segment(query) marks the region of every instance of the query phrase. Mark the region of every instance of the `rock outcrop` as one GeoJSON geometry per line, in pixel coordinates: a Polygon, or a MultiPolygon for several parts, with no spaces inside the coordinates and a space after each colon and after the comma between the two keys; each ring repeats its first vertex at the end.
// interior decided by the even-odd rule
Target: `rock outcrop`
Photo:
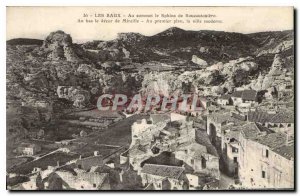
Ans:
{"type": "Polygon", "coordinates": [[[62,86],[58,86],[57,89],[57,94],[59,98],[63,98],[73,102],[73,106],[81,108],[84,107],[89,103],[90,99],[90,94],[88,91],[80,89],[81,88],[76,87],[62,86]]]}
{"type": "Polygon", "coordinates": [[[51,32],[46,38],[43,43],[42,48],[49,52],[48,57],[48,59],[53,60],[60,60],[64,59],[68,61],[76,61],[79,59],[73,47],[74,47],[73,44],[72,39],[70,35],[65,33],[62,31],[51,32]]]}
{"type": "Polygon", "coordinates": [[[198,67],[204,68],[208,66],[206,65],[208,65],[206,61],[200,58],[195,55],[194,56],[193,54],[192,59],[191,61],[196,64],[200,66],[198,67]]]}

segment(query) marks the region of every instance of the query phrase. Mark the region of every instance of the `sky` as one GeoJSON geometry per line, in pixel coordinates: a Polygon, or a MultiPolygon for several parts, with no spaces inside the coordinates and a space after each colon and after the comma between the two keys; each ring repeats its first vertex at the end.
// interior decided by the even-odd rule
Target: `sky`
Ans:
{"type": "Polygon", "coordinates": [[[62,30],[71,35],[75,42],[79,42],[91,40],[110,40],[116,38],[118,33],[123,32],[134,32],[149,36],[156,34],[169,28],[175,26],[187,30],[212,30],[233,32],[246,33],[250,33],[266,31],[274,31],[289,30],[293,29],[293,7],[7,7],[6,14],[6,39],[19,38],[27,38],[44,39],[50,32],[62,30]],[[90,20],[112,19],[113,21],[117,18],[109,18],[105,16],[108,14],[120,14],[121,20],[126,19],[137,19],[136,14],[159,16],[157,17],[148,18],[153,23],[146,23],[146,18],[138,18],[144,22],[136,23],[78,23],[78,19],[85,19],[84,14],[88,15],[90,20]],[[177,20],[181,20],[185,23],[162,23],[160,20],[173,19],[160,16],[163,14],[175,15],[177,20]],[[210,18],[198,18],[185,17],[186,14],[193,15],[205,15],[209,14],[215,16],[210,18]],[[192,21],[195,19],[202,19],[202,23],[187,23],[186,19],[192,21]],[[208,20],[217,20],[219,23],[203,23],[203,19],[208,20]],[[95,15],[99,16],[103,15],[106,17],[95,17],[95,15]],[[129,14],[134,17],[129,18],[129,14]],[[155,21],[159,23],[154,25],[155,21]],[[178,15],[184,16],[179,18],[178,15]]]}

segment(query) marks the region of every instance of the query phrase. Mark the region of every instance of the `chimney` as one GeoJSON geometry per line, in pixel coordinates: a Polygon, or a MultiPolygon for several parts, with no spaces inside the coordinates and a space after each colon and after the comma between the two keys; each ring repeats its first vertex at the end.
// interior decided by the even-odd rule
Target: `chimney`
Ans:
{"type": "Polygon", "coordinates": [[[81,154],[79,157],[79,160],[81,160],[81,154]]]}
{"type": "Polygon", "coordinates": [[[57,167],[61,166],[59,165],[59,161],[57,161],[57,167]]]}

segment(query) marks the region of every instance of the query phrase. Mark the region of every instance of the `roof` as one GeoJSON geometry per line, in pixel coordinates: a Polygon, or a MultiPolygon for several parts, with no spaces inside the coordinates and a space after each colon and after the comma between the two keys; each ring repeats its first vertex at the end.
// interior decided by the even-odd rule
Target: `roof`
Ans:
{"type": "Polygon", "coordinates": [[[243,91],[236,91],[230,96],[234,97],[238,97],[241,98],[245,100],[256,101],[257,95],[257,91],[253,90],[245,90],[243,91]]]}
{"type": "Polygon", "coordinates": [[[281,110],[283,111],[280,111],[275,114],[270,114],[266,112],[262,112],[258,111],[254,112],[248,112],[248,121],[252,122],[267,123],[294,123],[294,113],[290,111],[286,110],[281,110]]]}
{"type": "Polygon", "coordinates": [[[257,95],[257,91],[253,90],[244,90],[242,94],[242,99],[254,101],[256,101],[257,95]]]}
{"type": "Polygon", "coordinates": [[[180,129],[180,125],[182,124],[177,124],[177,121],[173,122],[171,122],[167,123],[167,124],[164,128],[164,130],[170,133],[178,133],[180,129]]]}
{"type": "Polygon", "coordinates": [[[107,173],[90,172],[83,172],[85,173],[80,173],[78,176],[79,180],[87,181],[91,184],[95,184],[97,187],[101,187],[101,186],[105,181],[108,178],[109,174],[107,173]]]}
{"type": "Polygon", "coordinates": [[[219,157],[219,155],[215,147],[212,145],[210,140],[206,132],[202,131],[197,131],[196,134],[197,134],[196,141],[198,143],[201,145],[205,146],[207,151],[207,153],[208,153],[217,157],[219,157]]]}
{"type": "Polygon", "coordinates": [[[168,114],[151,114],[150,117],[152,120],[153,124],[157,124],[158,122],[169,121],[170,121],[170,115],[168,114]]]}
{"type": "Polygon", "coordinates": [[[230,114],[229,112],[225,113],[214,113],[208,116],[211,118],[211,119],[217,123],[222,123],[228,121],[233,120],[233,119],[230,114]]]}
{"type": "Polygon", "coordinates": [[[257,137],[254,141],[255,141],[270,148],[270,149],[274,149],[283,145],[286,143],[286,134],[281,133],[277,132],[279,133],[274,133],[268,134],[264,136],[257,137]]]}
{"type": "Polygon", "coordinates": [[[248,121],[253,122],[265,123],[269,121],[271,114],[269,114],[265,112],[259,112],[255,111],[257,112],[248,112],[248,121]]]}
{"type": "Polygon", "coordinates": [[[143,145],[140,144],[136,145],[129,149],[129,155],[132,156],[138,155],[142,155],[146,154],[147,150],[147,149],[149,145],[143,145]]]}
{"type": "Polygon", "coordinates": [[[174,166],[164,165],[146,164],[143,167],[141,172],[144,173],[159,176],[168,178],[179,179],[182,174],[183,173],[185,169],[182,167],[174,166]]]}
{"type": "Polygon", "coordinates": [[[271,123],[294,123],[294,113],[287,111],[282,111],[272,116],[270,120],[271,123]]]}
{"type": "Polygon", "coordinates": [[[249,123],[241,127],[241,131],[243,132],[245,138],[248,139],[254,139],[259,136],[260,132],[261,134],[261,129],[259,129],[255,123],[249,123]]]}
{"type": "Polygon", "coordinates": [[[255,123],[255,124],[257,127],[261,132],[265,132],[269,134],[270,133],[274,133],[274,131],[270,129],[259,124],[255,123]]]}
{"type": "Polygon", "coordinates": [[[93,156],[85,158],[79,159],[77,160],[76,164],[79,164],[80,163],[87,166],[92,166],[101,165],[103,162],[103,156],[99,155],[101,156],[93,156]]]}
{"type": "Polygon", "coordinates": [[[228,100],[231,98],[231,95],[227,94],[223,94],[225,95],[221,95],[219,98],[219,99],[228,100]]]}
{"type": "Polygon", "coordinates": [[[294,159],[294,146],[295,148],[294,144],[292,145],[284,145],[277,148],[273,149],[274,152],[290,160],[294,159]]]}
{"type": "Polygon", "coordinates": [[[241,99],[242,95],[242,92],[244,91],[236,91],[234,92],[233,92],[231,96],[234,97],[240,97],[241,99]]]}
{"type": "Polygon", "coordinates": [[[207,149],[206,146],[200,144],[195,142],[189,143],[191,142],[187,142],[183,144],[182,144],[177,147],[177,150],[189,150],[189,154],[188,154],[190,157],[199,158],[205,153],[207,153],[207,149]]]}
{"type": "Polygon", "coordinates": [[[268,147],[273,151],[278,154],[290,160],[294,158],[294,144],[290,145],[286,145],[286,134],[278,132],[274,132],[271,130],[258,124],[254,123],[250,123],[241,127],[243,128],[242,132],[244,133],[244,137],[260,144],[268,147]]]}
{"type": "Polygon", "coordinates": [[[151,184],[147,184],[149,185],[145,187],[144,190],[155,190],[153,183],[149,183],[151,184]]]}

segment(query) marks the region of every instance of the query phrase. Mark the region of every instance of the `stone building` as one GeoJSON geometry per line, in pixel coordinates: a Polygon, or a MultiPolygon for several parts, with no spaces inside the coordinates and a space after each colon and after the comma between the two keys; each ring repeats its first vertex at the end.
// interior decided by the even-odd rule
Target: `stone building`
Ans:
{"type": "Polygon", "coordinates": [[[81,157],[77,160],[75,164],[77,168],[87,170],[91,169],[94,166],[100,166],[104,165],[104,160],[103,156],[96,154],[94,155],[96,156],[85,157],[87,158],[81,158],[81,157]]]}
{"type": "Polygon", "coordinates": [[[287,139],[286,134],[273,132],[269,132],[256,130],[244,129],[240,135],[239,170],[239,178],[242,183],[243,187],[260,189],[265,188],[273,188],[294,189],[294,144],[289,142],[287,139]]]}
{"type": "Polygon", "coordinates": [[[36,144],[27,143],[24,143],[20,144],[16,150],[18,154],[27,155],[31,155],[29,156],[35,155],[39,152],[41,151],[41,146],[40,146],[36,144]]]}
{"type": "Polygon", "coordinates": [[[285,110],[280,110],[275,113],[261,112],[262,111],[249,112],[247,115],[247,120],[250,122],[255,122],[260,124],[276,132],[280,132],[285,133],[292,137],[293,137],[294,133],[294,113],[293,111],[285,110]]]}
{"type": "Polygon", "coordinates": [[[206,146],[204,146],[195,142],[191,143],[187,143],[177,146],[175,153],[174,151],[175,156],[178,160],[182,160],[186,165],[192,168],[194,173],[197,173],[208,174],[216,179],[220,179],[219,164],[219,157],[211,154],[207,152],[207,150],[206,146]]]}
{"type": "Polygon", "coordinates": [[[238,106],[243,103],[248,103],[254,106],[254,105],[258,103],[258,92],[254,90],[245,90],[241,91],[236,91],[233,93],[232,93],[231,97],[233,105],[238,106]]]}
{"type": "Polygon", "coordinates": [[[184,190],[188,188],[188,184],[184,171],[185,169],[182,167],[165,165],[145,164],[142,169],[141,171],[142,183],[144,186],[152,185],[154,190],[184,190]]]}

